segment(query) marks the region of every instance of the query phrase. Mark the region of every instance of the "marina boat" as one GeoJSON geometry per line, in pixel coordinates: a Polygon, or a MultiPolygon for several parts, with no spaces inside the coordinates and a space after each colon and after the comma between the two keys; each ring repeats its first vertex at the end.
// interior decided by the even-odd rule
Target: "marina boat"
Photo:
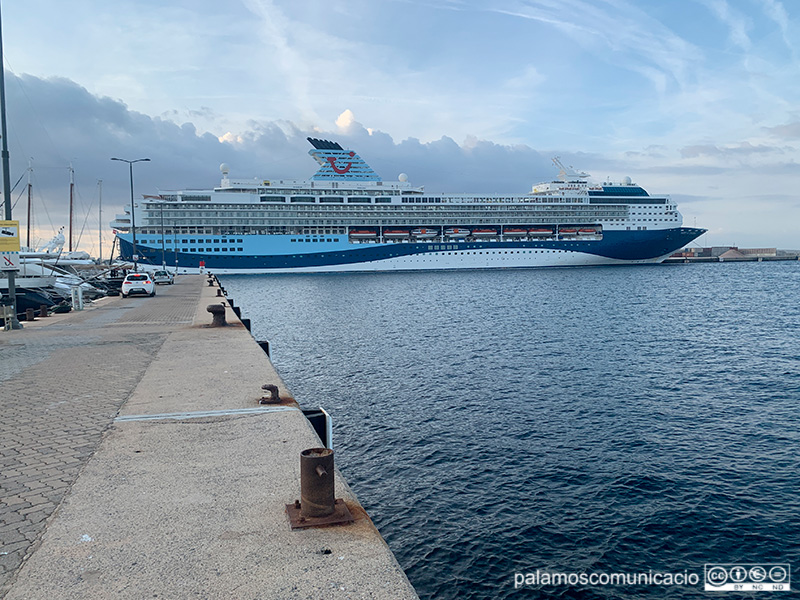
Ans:
{"type": "Polygon", "coordinates": [[[337,272],[568,266],[658,263],[702,234],[704,229],[682,227],[682,217],[670,196],[652,195],[626,177],[618,183],[591,184],[586,173],[579,173],[553,159],[560,175],[554,180],[532,186],[530,192],[512,195],[433,194],[411,184],[403,173],[394,181],[383,180],[357,153],[331,141],[310,138],[310,155],[320,167],[310,179],[234,179],[227,165],[221,165],[222,180],[218,188],[165,191],[135,201],[136,227],[133,231],[130,205],[112,223],[123,260],[131,261],[135,253],[141,265],[174,265],[177,273],[211,271],[216,274],[337,272]]]}
{"type": "MultiPolygon", "coordinates": [[[[38,312],[42,306],[50,308],[57,304],[62,299],[53,295],[48,289],[46,285],[43,287],[38,287],[42,282],[37,280],[40,278],[30,278],[21,277],[15,284],[16,311],[18,317],[23,318],[28,309],[33,309],[38,312]]],[[[4,305],[11,304],[7,282],[4,278],[0,280],[0,304],[4,305]]]]}
{"type": "MultiPolygon", "coordinates": [[[[41,296],[58,302],[71,299],[73,289],[81,287],[81,292],[86,299],[93,299],[104,295],[103,291],[87,281],[87,277],[101,270],[86,252],[63,252],[64,237],[60,230],[48,244],[39,249],[23,248],[20,252],[20,266],[16,273],[15,282],[17,293],[18,306],[33,307],[38,310],[41,296]]],[[[8,297],[8,279],[5,272],[0,272],[0,291],[8,297]]]]}

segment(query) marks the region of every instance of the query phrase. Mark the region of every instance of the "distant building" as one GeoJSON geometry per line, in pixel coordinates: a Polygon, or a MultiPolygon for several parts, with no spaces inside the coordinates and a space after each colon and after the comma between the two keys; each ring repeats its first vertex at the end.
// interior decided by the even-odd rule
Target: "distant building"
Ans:
{"type": "Polygon", "coordinates": [[[745,256],[768,257],[772,257],[777,256],[777,248],[742,248],[738,250],[745,256]]]}
{"type": "Polygon", "coordinates": [[[778,255],[777,248],[740,248],[733,246],[715,246],[699,248],[697,247],[689,248],[685,248],[671,255],[676,258],[717,258],[730,259],[750,257],[774,257],[778,255]]]}

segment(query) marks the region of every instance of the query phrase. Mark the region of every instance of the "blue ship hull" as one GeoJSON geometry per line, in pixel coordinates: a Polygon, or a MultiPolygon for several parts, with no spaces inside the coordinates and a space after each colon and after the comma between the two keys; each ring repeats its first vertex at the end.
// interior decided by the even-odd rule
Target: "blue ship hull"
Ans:
{"type": "MultiPolygon", "coordinates": [[[[174,267],[180,272],[198,272],[201,268],[216,273],[270,273],[469,269],[652,263],[659,262],[704,233],[703,229],[680,227],[671,229],[624,231],[605,230],[601,239],[522,240],[494,241],[436,241],[380,243],[352,243],[343,235],[274,235],[218,236],[213,242],[223,244],[208,248],[212,240],[208,239],[201,252],[189,246],[196,240],[187,237],[162,248],[160,240],[151,235],[137,235],[138,263],[174,267]]],[[[119,233],[120,255],[125,260],[133,260],[132,235],[119,233]]]]}

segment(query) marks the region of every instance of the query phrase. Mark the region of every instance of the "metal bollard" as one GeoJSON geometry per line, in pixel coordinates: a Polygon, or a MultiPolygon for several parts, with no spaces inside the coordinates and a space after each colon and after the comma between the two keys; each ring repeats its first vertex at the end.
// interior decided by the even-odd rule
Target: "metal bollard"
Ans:
{"type": "Polygon", "coordinates": [[[48,315],[48,306],[44,304],[43,303],[40,307],[39,314],[40,312],[40,317],[47,317],[48,315]]]}
{"type": "Polygon", "coordinates": [[[259,402],[261,404],[276,404],[281,402],[281,399],[279,395],[279,391],[277,386],[272,384],[263,384],[262,388],[265,392],[269,392],[269,396],[263,395],[259,402]]]}
{"type": "Polygon", "coordinates": [[[30,308],[26,309],[26,320],[31,321],[33,321],[35,317],[35,311],[33,308],[30,308]]]}
{"type": "Polygon", "coordinates": [[[207,311],[212,314],[213,318],[210,327],[222,327],[227,325],[225,314],[225,309],[224,305],[220,304],[212,304],[207,306],[207,311]]]}
{"type": "Polygon", "coordinates": [[[216,296],[219,297],[223,297],[223,293],[221,289],[217,289],[217,292],[216,296]]]}
{"type": "Polygon", "coordinates": [[[321,527],[333,525],[343,525],[354,522],[354,518],[343,499],[334,499],[334,463],[333,450],[326,448],[313,448],[301,452],[301,463],[300,468],[301,482],[301,500],[297,500],[292,504],[285,505],[291,529],[304,529],[310,527],[321,527]]]}
{"type": "Polygon", "coordinates": [[[306,517],[325,517],[331,515],[335,510],[334,485],[334,463],[333,450],[325,448],[312,448],[301,452],[301,516],[306,517]]]}

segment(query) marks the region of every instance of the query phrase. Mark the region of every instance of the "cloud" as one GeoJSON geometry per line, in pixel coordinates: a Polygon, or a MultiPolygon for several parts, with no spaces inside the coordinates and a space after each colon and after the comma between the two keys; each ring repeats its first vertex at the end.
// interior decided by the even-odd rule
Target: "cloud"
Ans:
{"type": "Polygon", "coordinates": [[[347,109],[340,114],[335,123],[341,133],[346,134],[351,130],[364,127],[356,121],[354,115],[350,109],[347,109]]]}
{"type": "Polygon", "coordinates": [[[783,40],[788,49],[794,54],[796,53],[795,47],[790,38],[789,30],[790,28],[790,20],[786,10],[782,3],[777,0],[760,0],[765,12],[780,28],[783,40]]]}
{"type": "Polygon", "coordinates": [[[198,131],[192,122],[181,123],[131,110],[121,101],[90,94],[85,88],[66,78],[42,78],[9,74],[7,80],[10,129],[12,181],[25,174],[31,156],[34,170],[35,221],[44,239],[67,222],[68,166],[74,165],[79,212],[78,222],[88,219],[90,231],[97,231],[97,180],[102,180],[106,222],[127,202],[130,193],[128,168],[109,160],[113,156],[132,159],[148,157],[152,161],[134,165],[135,195],[171,189],[212,187],[218,183],[218,164],[229,163],[233,177],[267,177],[308,178],[317,168],[308,155],[307,137],[327,137],[355,149],[387,179],[393,179],[401,170],[408,173],[413,183],[444,191],[494,192],[500,180],[505,192],[525,192],[540,174],[550,176],[548,164],[529,148],[504,146],[473,138],[462,147],[447,136],[427,144],[413,138],[397,143],[387,133],[366,129],[349,109],[342,112],[333,129],[301,127],[289,121],[249,121],[247,130],[216,136],[198,131]]]}
{"type": "Polygon", "coordinates": [[[566,0],[562,2],[495,2],[487,3],[485,10],[534,21],[556,29],[575,43],[587,49],[596,59],[609,61],[637,73],[650,81],[660,93],[665,92],[669,84],[676,83],[681,87],[686,84],[687,74],[700,53],[698,48],[674,33],[635,4],[620,2],[599,3],[583,0],[566,0]]]}
{"type": "Polygon", "coordinates": [[[800,139],[800,121],[796,121],[777,126],[764,128],[769,133],[780,138],[793,140],[800,139]]]}
{"type": "Polygon", "coordinates": [[[761,145],[755,146],[749,142],[743,142],[739,144],[731,146],[719,146],[711,144],[686,146],[680,150],[681,156],[685,158],[694,158],[703,156],[720,157],[743,157],[775,153],[782,154],[785,150],[778,147],[761,145]]]}
{"type": "Polygon", "coordinates": [[[744,50],[749,50],[752,44],[747,32],[750,27],[750,23],[748,19],[731,6],[726,0],[701,0],[717,18],[729,28],[729,35],[732,42],[744,50]]]}

